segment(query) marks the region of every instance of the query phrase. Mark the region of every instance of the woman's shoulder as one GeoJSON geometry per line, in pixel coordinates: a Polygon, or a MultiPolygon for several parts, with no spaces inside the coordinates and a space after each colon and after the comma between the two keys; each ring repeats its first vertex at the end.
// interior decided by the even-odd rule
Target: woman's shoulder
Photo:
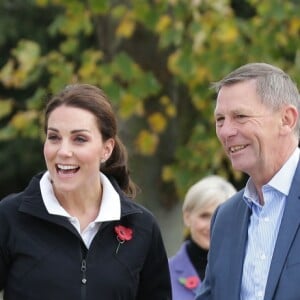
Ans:
{"type": "Polygon", "coordinates": [[[5,196],[5,197],[0,200],[0,211],[6,211],[15,210],[21,204],[22,200],[26,197],[32,196],[40,192],[39,185],[39,181],[42,173],[39,173],[32,177],[29,183],[25,188],[24,190],[15,192],[5,196]]]}
{"type": "Polygon", "coordinates": [[[160,231],[159,225],[157,220],[154,214],[147,208],[141,204],[136,202],[136,201],[126,198],[122,197],[121,200],[121,220],[122,220],[135,226],[146,232],[153,233],[153,231],[158,232],[160,231]]]}

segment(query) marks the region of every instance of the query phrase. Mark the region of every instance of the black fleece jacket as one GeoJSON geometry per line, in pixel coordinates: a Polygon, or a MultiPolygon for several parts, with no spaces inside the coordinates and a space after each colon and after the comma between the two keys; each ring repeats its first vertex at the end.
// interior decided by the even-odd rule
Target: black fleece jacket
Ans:
{"type": "Polygon", "coordinates": [[[110,300],[151,300],[164,300],[171,299],[171,290],[167,257],[159,228],[153,216],[148,210],[125,197],[115,182],[111,180],[121,199],[121,221],[103,222],[89,249],[85,247],[80,235],[65,217],[48,214],[42,199],[39,183],[42,174],[37,174],[31,181],[26,189],[21,193],[8,196],[0,202],[0,290],[4,289],[4,299],[11,300],[110,300]],[[133,235],[132,239],[121,244],[117,252],[118,242],[114,227],[120,224],[133,229],[133,235]]]}

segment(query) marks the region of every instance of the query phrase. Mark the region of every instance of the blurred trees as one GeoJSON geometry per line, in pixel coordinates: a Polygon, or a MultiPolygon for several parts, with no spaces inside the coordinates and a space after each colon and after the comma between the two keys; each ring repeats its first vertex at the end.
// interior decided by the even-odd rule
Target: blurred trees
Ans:
{"type": "Polygon", "coordinates": [[[216,138],[213,114],[215,93],[209,88],[210,83],[220,79],[231,70],[247,62],[260,61],[275,64],[289,73],[296,82],[300,84],[300,5],[298,1],[260,0],[87,0],[0,0],[0,167],[0,187],[2,196],[10,191],[20,190],[32,174],[44,168],[42,153],[42,111],[48,97],[70,83],[87,82],[101,87],[111,99],[118,114],[120,133],[129,150],[133,179],[144,189],[150,191],[155,189],[160,198],[150,201],[159,201],[166,205],[171,205],[181,197],[189,186],[203,176],[212,173],[217,173],[230,179],[237,187],[246,179],[239,173],[233,171],[216,138]]]}

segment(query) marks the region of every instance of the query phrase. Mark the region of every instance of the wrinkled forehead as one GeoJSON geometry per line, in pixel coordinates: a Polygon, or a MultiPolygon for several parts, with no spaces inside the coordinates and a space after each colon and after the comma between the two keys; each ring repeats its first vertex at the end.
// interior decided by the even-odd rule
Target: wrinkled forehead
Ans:
{"type": "Polygon", "coordinates": [[[217,95],[215,106],[215,111],[214,109],[215,114],[228,112],[229,111],[231,112],[259,110],[264,109],[268,109],[268,107],[263,103],[261,98],[258,94],[256,90],[256,86],[255,81],[251,80],[247,80],[249,81],[245,81],[223,86],[219,91],[217,95]]]}

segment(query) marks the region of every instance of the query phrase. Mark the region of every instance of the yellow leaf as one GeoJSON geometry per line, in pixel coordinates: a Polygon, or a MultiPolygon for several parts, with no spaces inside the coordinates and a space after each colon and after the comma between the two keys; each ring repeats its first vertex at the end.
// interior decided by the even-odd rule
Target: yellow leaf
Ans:
{"type": "Polygon", "coordinates": [[[235,42],[238,37],[238,31],[236,27],[234,24],[228,23],[223,23],[222,26],[219,27],[219,29],[216,34],[218,40],[224,43],[231,43],[235,42]]]}
{"type": "Polygon", "coordinates": [[[120,116],[125,119],[127,119],[133,115],[143,115],[144,110],[142,102],[131,94],[127,94],[127,93],[121,97],[120,110],[120,116]]]}
{"type": "Polygon", "coordinates": [[[3,84],[8,87],[17,87],[17,88],[26,86],[26,85],[30,79],[30,75],[35,72],[37,66],[40,62],[40,48],[38,44],[34,42],[25,40],[21,40],[18,44],[17,47],[12,50],[12,54],[14,58],[9,60],[0,71],[0,79],[3,84]]]}
{"type": "Polygon", "coordinates": [[[142,155],[149,156],[153,155],[155,153],[159,141],[158,136],[146,130],[142,130],[138,135],[135,142],[136,146],[138,150],[142,155]]]}
{"type": "Polygon", "coordinates": [[[193,52],[200,54],[201,53],[206,50],[204,46],[207,39],[207,33],[203,30],[201,31],[200,31],[194,35],[193,46],[193,52]]]}
{"type": "Polygon", "coordinates": [[[162,177],[163,181],[168,182],[172,181],[174,178],[174,173],[171,167],[169,166],[164,166],[162,170],[162,177]]]}
{"type": "Polygon", "coordinates": [[[11,99],[0,99],[0,119],[6,116],[10,113],[11,113],[13,106],[13,100],[11,99]]]}
{"type": "Polygon", "coordinates": [[[209,101],[206,101],[208,100],[202,98],[198,95],[195,95],[192,97],[193,103],[198,110],[200,111],[204,111],[209,105],[209,101]]]}
{"type": "Polygon", "coordinates": [[[286,46],[288,43],[289,38],[286,34],[286,31],[285,33],[281,32],[277,32],[275,35],[275,40],[278,44],[282,46],[286,46]]]}
{"type": "Polygon", "coordinates": [[[37,111],[27,111],[23,112],[19,112],[12,118],[11,122],[10,122],[12,126],[18,130],[22,130],[22,129],[26,128],[29,123],[38,117],[38,115],[37,111]]]}
{"type": "Polygon", "coordinates": [[[99,68],[99,63],[101,60],[103,56],[103,53],[100,51],[87,51],[83,54],[83,58],[82,60],[83,62],[79,70],[78,69],[78,73],[83,80],[88,79],[94,75],[96,75],[99,68]]]}
{"type": "Polygon", "coordinates": [[[162,96],[160,99],[160,103],[165,106],[167,106],[170,102],[170,98],[167,96],[162,96]]]}
{"type": "Polygon", "coordinates": [[[189,82],[189,86],[192,88],[204,82],[211,81],[210,74],[210,72],[208,68],[201,66],[200,66],[196,69],[195,74],[191,80],[189,82]]]}
{"type": "Polygon", "coordinates": [[[291,19],[289,23],[289,31],[291,35],[296,36],[298,37],[300,29],[300,18],[298,17],[295,17],[291,18],[291,19]]]}
{"type": "Polygon", "coordinates": [[[27,73],[34,68],[38,62],[40,58],[40,47],[36,42],[25,40],[21,40],[18,45],[13,51],[13,53],[16,57],[17,58],[19,63],[20,63],[20,69],[22,69],[27,73]]]}
{"type": "Polygon", "coordinates": [[[164,15],[160,17],[156,26],[156,31],[157,33],[161,33],[165,31],[168,27],[169,28],[172,23],[172,22],[171,18],[167,15],[164,15]]]}
{"type": "Polygon", "coordinates": [[[166,115],[172,118],[173,116],[174,118],[177,114],[177,111],[175,105],[173,104],[168,96],[162,96],[160,99],[160,103],[164,106],[166,115]]]}
{"type": "Polygon", "coordinates": [[[0,72],[0,79],[4,86],[8,87],[9,88],[14,86],[14,78],[13,74],[14,70],[14,64],[12,60],[10,58],[8,61],[3,67],[0,72]]]}
{"type": "Polygon", "coordinates": [[[123,19],[119,25],[116,30],[116,35],[120,37],[128,38],[131,37],[135,29],[135,23],[131,18],[127,17],[123,19]]]}
{"type": "Polygon", "coordinates": [[[35,0],[35,2],[37,5],[38,6],[44,7],[48,4],[49,0],[35,0]]]}
{"type": "Polygon", "coordinates": [[[153,114],[149,116],[148,121],[151,129],[155,132],[160,133],[164,131],[166,127],[167,123],[166,119],[161,113],[157,112],[158,113],[153,113],[153,114]]]}
{"type": "Polygon", "coordinates": [[[169,104],[171,105],[166,106],[166,107],[165,111],[168,116],[172,118],[176,116],[177,114],[177,110],[175,106],[171,103],[169,104]]]}
{"type": "Polygon", "coordinates": [[[168,59],[168,67],[171,72],[175,74],[173,75],[179,75],[181,72],[177,65],[179,59],[181,55],[180,50],[177,50],[177,51],[171,54],[168,59]]]}

